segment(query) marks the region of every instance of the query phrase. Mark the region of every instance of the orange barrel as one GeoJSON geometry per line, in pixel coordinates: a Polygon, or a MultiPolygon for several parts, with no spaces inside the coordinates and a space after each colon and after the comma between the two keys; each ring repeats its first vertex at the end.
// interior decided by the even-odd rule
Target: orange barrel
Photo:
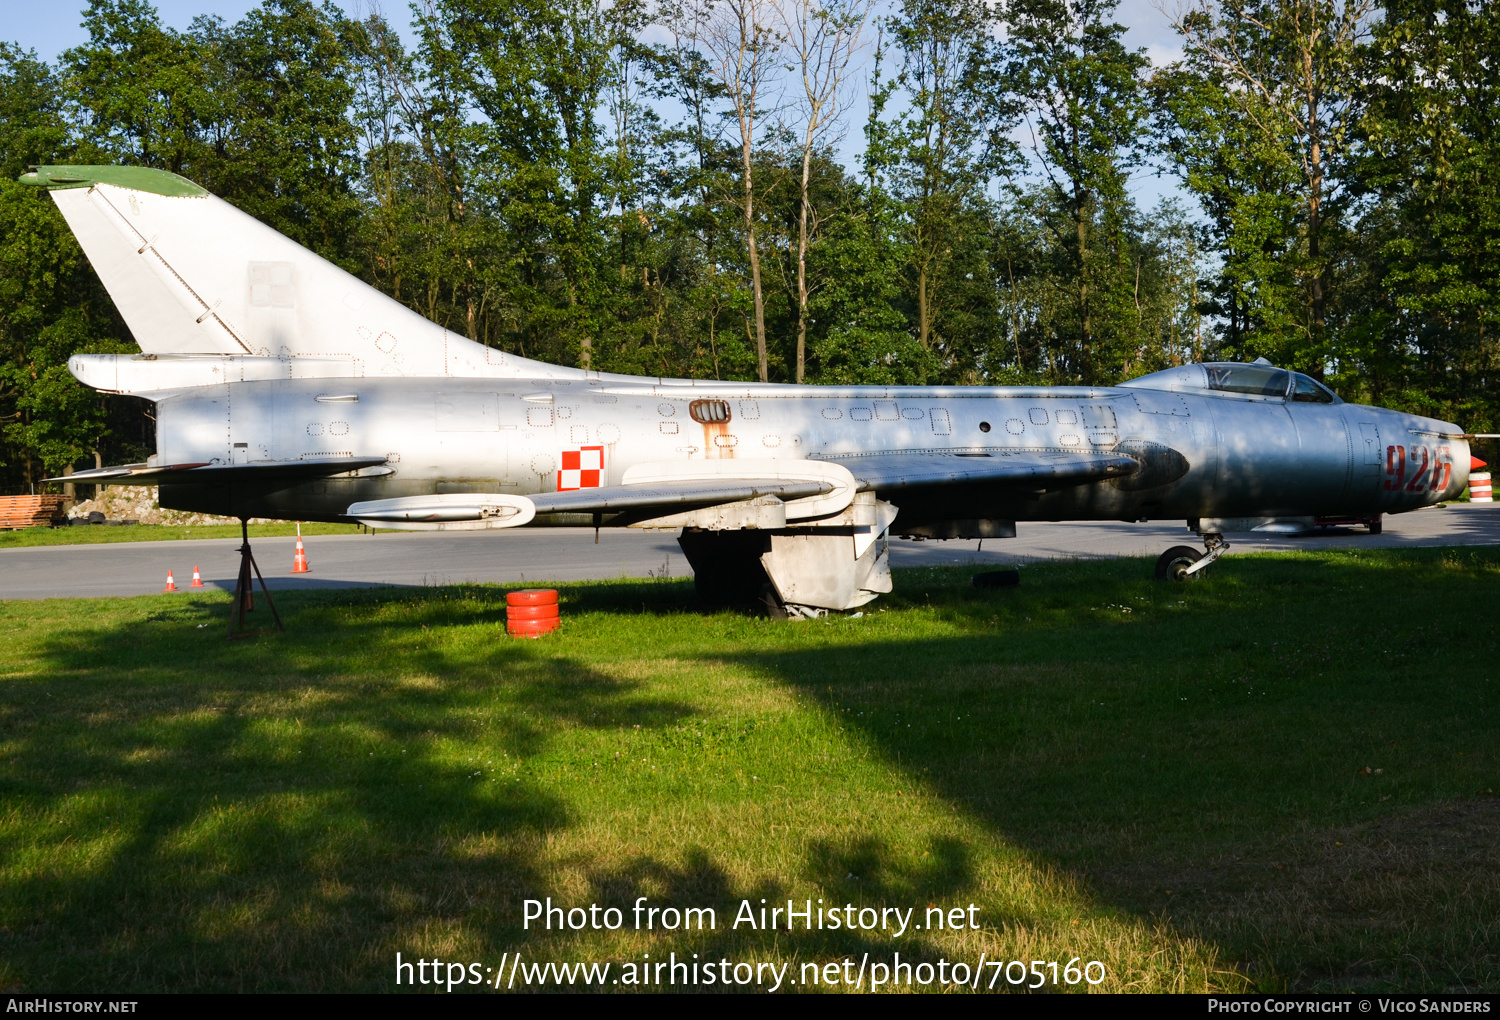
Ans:
{"type": "Polygon", "coordinates": [[[1470,473],[1469,480],[1470,502],[1493,502],[1491,474],[1487,472],[1470,473]]]}
{"type": "Polygon", "coordinates": [[[516,637],[538,637],[558,629],[560,625],[558,598],[556,590],[548,589],[532,589],[507,593],[507,633],[516,637]]]}
{"type": "Polygon", "coordinates": [[[529,589],[507,593],[506,601],[507,607],[518,606],[556,605],[558,601],[557,591],[552,589],[529,589]]]}
{"type": "Polygon", "coordinates": [[[531,638],[540,637],[548,633],[558,630],[560,626],[560,620],[555,617],[548,619],[510,620],[506,624],[507,633],[514,637],[526,637],[531,638]]]}
{"type": "Polygon", "coordinates": [[[551,605],[535,605],[507,606],[507,621],[526,620],[554,619],[559,617],[559,607],[556,603],[551,605]]]}

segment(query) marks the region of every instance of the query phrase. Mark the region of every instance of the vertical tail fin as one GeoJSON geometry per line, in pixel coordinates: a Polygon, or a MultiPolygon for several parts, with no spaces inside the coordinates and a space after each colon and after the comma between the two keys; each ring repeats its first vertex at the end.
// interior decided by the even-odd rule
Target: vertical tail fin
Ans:
{"type": "Polygon", "coordinates": [[[98,166],[43,166],[20,178],[23,183],[47,187],[144,353],[155,355],[246,355],[287,359],[301,357],[348,360],[351,375],[432,376],[572,376],[580,373],[506,355],[450,333],[183,177],[150,168],[98,166]]]}

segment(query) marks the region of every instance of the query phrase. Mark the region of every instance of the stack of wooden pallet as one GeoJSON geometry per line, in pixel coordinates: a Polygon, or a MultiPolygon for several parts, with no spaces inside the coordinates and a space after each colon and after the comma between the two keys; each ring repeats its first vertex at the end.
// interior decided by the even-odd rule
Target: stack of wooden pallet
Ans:
{"type": "Polygon", "coordinates": [[[49,526],[66,518],[65,507],[69,499],[62,495],[43,494],[39,495],[0,496],[0,530],[11,530],[39,526],[49,526]]]}

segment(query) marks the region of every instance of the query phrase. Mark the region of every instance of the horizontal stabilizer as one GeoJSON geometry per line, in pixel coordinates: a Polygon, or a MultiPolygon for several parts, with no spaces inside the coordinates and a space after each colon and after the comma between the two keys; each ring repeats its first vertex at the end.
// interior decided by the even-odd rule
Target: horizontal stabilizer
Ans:
{"type": "Polygon", "coordinates": [[[858,480],[861,490],[873,490],[882,495],[898,492],[971,486],[1017,486],[1062,487],[1129,475],[1140,469],[1140,462],[1127,455],[1110,452],[1075,453],[1049,450],[1019,451],[998,450],[980,454],[926,453],[883,454],[827,458],[847,467],[858,480]]]}
{"type": "Polygon", "coordinates": [[[204,485],[238,484],[283,481],[294,483],[300,480],[330,476],[385,465],[386,457],[365,457],[223,465],[204,463],[188,463],[159,466],[136,464],[94,469],[56,478],[43,479],[49,482],[142,485],[181,484],[204,485]]]}

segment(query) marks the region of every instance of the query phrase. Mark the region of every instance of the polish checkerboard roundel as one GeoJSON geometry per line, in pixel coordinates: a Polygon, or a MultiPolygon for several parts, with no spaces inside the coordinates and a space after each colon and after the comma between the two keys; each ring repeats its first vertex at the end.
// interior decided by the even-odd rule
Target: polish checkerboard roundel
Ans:
{"type": "Polygon", "coordinates": [[[563,450],[561,454],[561,466],[557,478],[557,491],[567,491],[601,486],[604,464],[604,446],[584,446],[573,450],[563,450]]]}

